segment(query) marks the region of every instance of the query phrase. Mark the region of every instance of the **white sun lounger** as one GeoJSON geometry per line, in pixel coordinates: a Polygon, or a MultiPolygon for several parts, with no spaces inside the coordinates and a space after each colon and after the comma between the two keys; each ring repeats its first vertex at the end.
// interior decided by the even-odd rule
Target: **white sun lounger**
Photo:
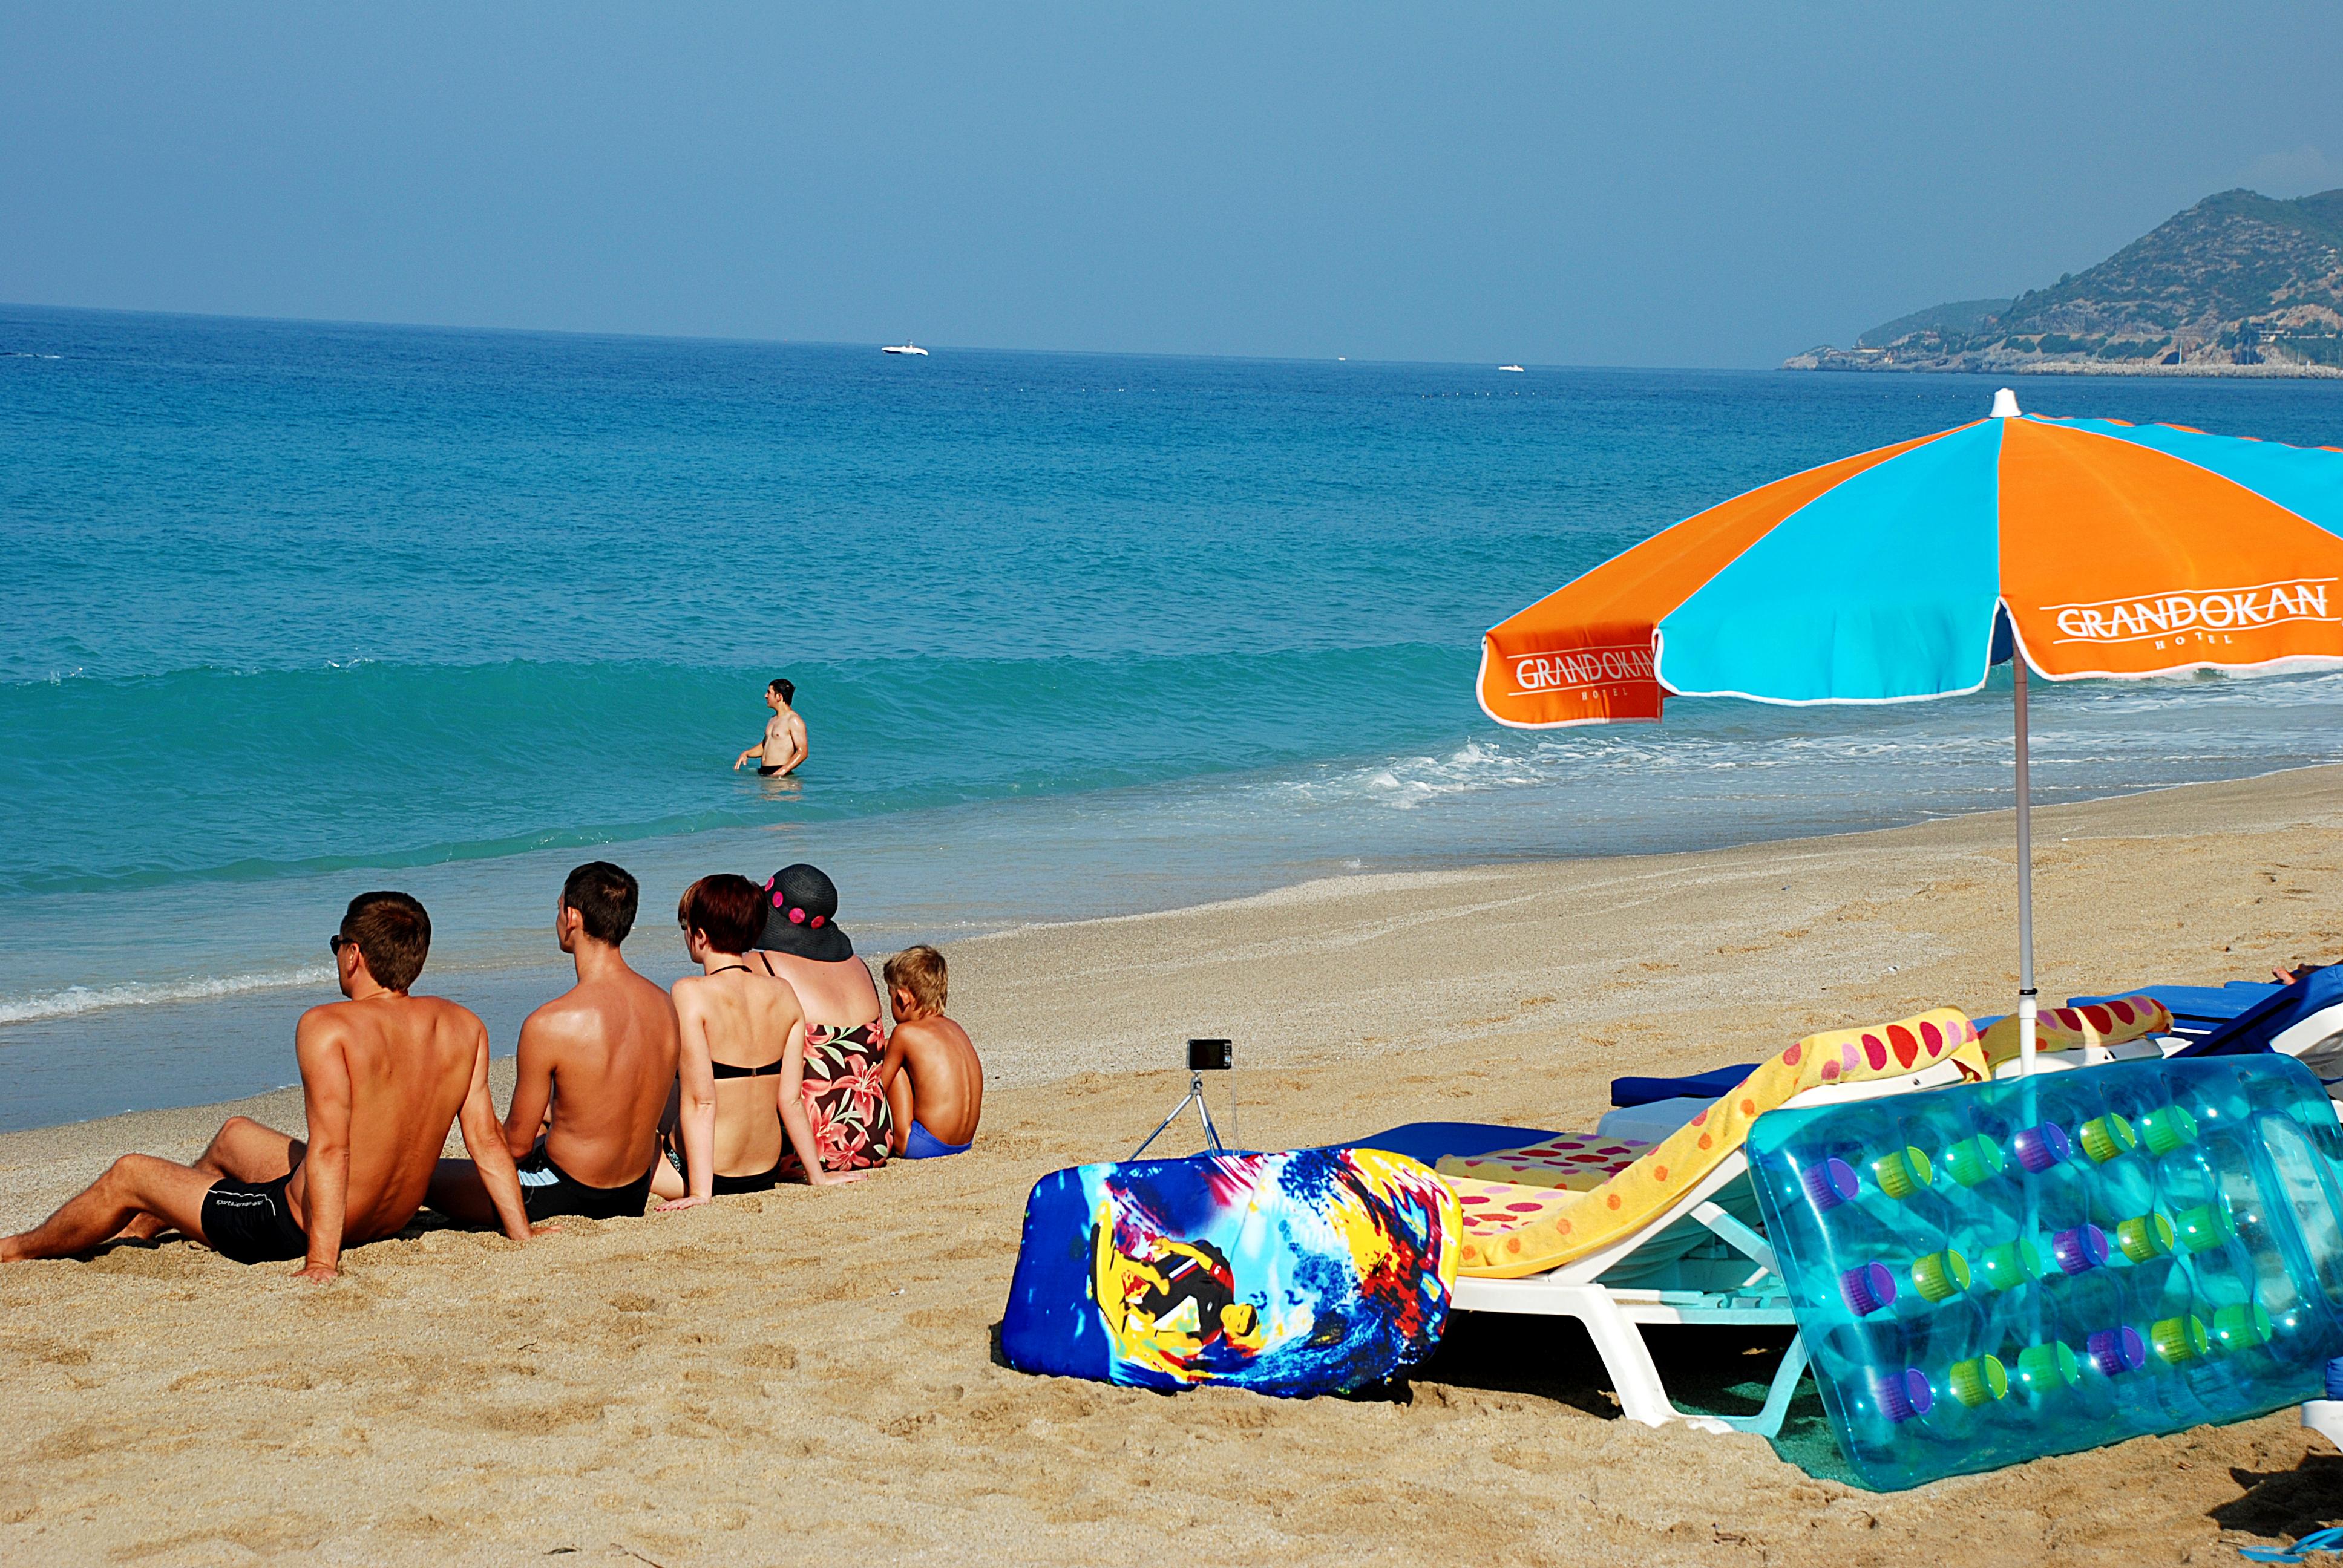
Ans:
{"type": "MultiPolygon", "coordinates": [[[[1611,1245],[1544,1273],[1515,1279],[1458,1278],[1452,1299],[1455,1310],[1577,1318],[1584,1324],[1608,1372],[1625,1417],[1654,1427],[1677,1420],[1704,1431],[1777,1434],[1808,1359],[1803,1339],[1794,1339],[1776,1371],[1761,1410],[1752,1416],[1723,1416],[1684,1412],[1672,1400],[1642,1331],[1650,1326],[1691,1324],[1795,1327],[1786,1288],[1764,1235],[1744,1150],[1736,1149],[1650,1223],[1611,1245]]],[[[1807,1091],[1786,1101],[1785,1109],[1903,1094],[1960,1081],[1959,1069],[1947,1060],[1910,1074],[1807,1091]]]]}

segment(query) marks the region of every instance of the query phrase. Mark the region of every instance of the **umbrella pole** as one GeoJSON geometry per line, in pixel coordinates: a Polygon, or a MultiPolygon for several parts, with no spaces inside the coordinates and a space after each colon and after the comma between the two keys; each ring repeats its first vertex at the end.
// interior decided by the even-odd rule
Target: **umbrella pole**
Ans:
{"type": "Polygon", "coordinates": [[[2019,651],[2013,659],[2015,702],[2015,742],[2020,968],[2018,1006],[2021,1076],[2032,1076],[2036,1067],[2037,1000],[2034,970],[2031,895],[2031,848],[2027,671],[2025,655],[2019,651]]]}

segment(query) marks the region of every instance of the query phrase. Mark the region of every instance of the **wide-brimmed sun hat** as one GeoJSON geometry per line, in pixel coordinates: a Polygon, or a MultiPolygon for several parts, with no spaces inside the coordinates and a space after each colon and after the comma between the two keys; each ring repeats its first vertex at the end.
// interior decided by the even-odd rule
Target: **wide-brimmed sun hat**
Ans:
{"type": "Polygon", "coordinates": [[[842,961],[854,956],[851,941],[835,922],[840,900],[835,885],[826,874],[809,864],[800,863],[783,868],[763,885],[769,906],[759,948],[822,962],[842,961]]]}

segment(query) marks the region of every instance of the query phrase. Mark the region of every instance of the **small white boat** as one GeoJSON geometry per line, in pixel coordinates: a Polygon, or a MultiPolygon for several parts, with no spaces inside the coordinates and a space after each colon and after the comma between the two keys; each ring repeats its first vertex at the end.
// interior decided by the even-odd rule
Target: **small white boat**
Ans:
{"type": "Polygon", "coordinates": [[[929,357],[929,351],[907,340],[904,344],[894,346],[882,346],[882,352],[890,355],[903,355],[923,357],[929,357]]]}
{"type": "Polygon", "coordinates": [[[1498,369],[1503,372],[1525,373],[1523,366],[1516,364],[1499,365],[1498,369]]]}

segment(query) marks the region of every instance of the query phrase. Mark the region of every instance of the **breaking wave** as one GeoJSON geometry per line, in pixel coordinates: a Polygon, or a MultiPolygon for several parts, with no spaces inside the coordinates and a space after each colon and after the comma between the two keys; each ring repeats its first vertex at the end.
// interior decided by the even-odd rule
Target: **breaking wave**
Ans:
{"type": "Polygon", "coordinates": [[[215,999],[256,991],[322,985],[332,981],[336,974],[331,966],[317,965],[292,970],[155,982],[134,982],[96,987],[77,985],[17,999],[0,999],[0,1025],[70,1017],[110,1009],[215,999]]]}

